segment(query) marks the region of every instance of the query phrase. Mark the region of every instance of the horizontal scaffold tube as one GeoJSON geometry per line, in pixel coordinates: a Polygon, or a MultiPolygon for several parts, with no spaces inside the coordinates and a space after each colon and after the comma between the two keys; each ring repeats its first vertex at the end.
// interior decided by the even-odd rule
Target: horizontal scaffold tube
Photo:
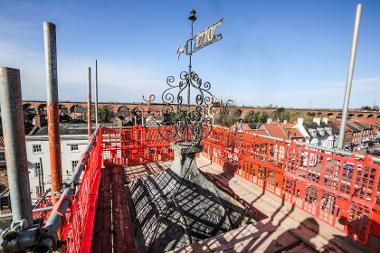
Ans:
{"type": "Polygon", "coordinates": [[[68,182],[64,184],[65,189],[64,189],[58,202],[54,206],[52,211],[43,228],[45,232],[43,236],[38,243],[36,249],[37,252],[46,252],[52,249],[55,250],[57,247],[57,234],[62,223],[65,218],[66,212],[72,201],[76,193],[76,188],[79,184],[79,181],[85,169],[90,153],[93,148],[97,138],[101,137],[100,130],[101,132],[101,127],[98,125],[95,131],[90,142],[77,165],[73,174],[68,182]]]}

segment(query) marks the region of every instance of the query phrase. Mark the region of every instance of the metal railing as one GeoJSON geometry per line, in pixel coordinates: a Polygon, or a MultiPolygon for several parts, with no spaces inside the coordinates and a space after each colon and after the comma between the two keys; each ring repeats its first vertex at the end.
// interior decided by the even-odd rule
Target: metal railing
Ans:
{"type": "Polygon", "coordinates": [[[121,164],[125,165],[140,164],[159,161],[170,160],[174,159],[174,154],[170,147],[170,143],[160,135],[158,128],[129,127],[131,128],[110,129],[108,128],[103,130],[104,159],[109,160],[115,164],[121,164]]]}
{"type": "MultiPolygon", "coordinates": [[[[63,192],[59,200],[54,206],[44,226],[47,235],[39,243],[37,247],[39,250],[56,249],[59,245],[56,244],[58,240],[66,242],[61,247],[61,251],[66,252],[91,252],[93,231],[94,229],[99,186],[101,178],[101,171],[103,168],[103,161],[109,161],[115,164],[121,164],[125,165],[136,164],[173,159],[173,152],[169,149],[170,143],[161,138],[157,129],[149,128],[134,127],[130,128],[117,129],[103,128],[97,128],[93,135],[90,143],[79,161],[74,173],[68,182],[64,186],[63,192]]],[[[47,214],[42,212],[42,216],[47,214]]]]}
{"type": "Polygon", "coordinates": [[[44,237],[40,240],[36,249],[42,252],[51,249],[55,249],[60,245],[57,245],[58,238],[61,241],[65,241],[65,243],[61,248],[61,252],[91,252],[92,236],[96,211],[97,201],[103,158],[102,133],[102,129],[98,127],[93,135],[89,145],[79,161],[71,178],[66,184],[59,200],[54,206],[44,226],[46,233],[44,237]]]}
{"type": "MultiPolygon", "coordinates": [[[[345,233],[352,238],[362,243],[368,243],[370,236],[380,236],[380,189],[379,184],[380,168],[369,155],[360,160],[353,154],[346,156],[298,143],[245,133],[237,133],[227,129],[215,127],[207,138],[203,140],[203,155],[228,170],[232,171],[268,191],[293,204],[299,208],[345,233]]],[[[124,165],[139,164],[173,159],[173,152],[170,148],[170,143],[162,138],[156,128],[131,127],[118,129],[104,128],[97,128],[87,149],[78,164],[72,177],[66,185],[59,201],[55,205],[44,227],[49,235],[38,242],[40,248],[56,248],[57,237],[66,243],[60,248],[64,252],[91,252],[93,231],[95,220],[99,186],[103,161],[124,165]]]]}
{"type": "Polygon", "coordinates": [[[323,150],[315,146],[310,146],[292,141],[277,139],[271,137],[254,135],[247,133],[238,133],[224,128],[213,128],[211,135],[203,141],[203,155],[224,168],[241,176],[265,190],[285,199],[299,208],[345,233],[352,238],[362,243],[368,243],[370,236],[380,237],[380,188],[379,184],[380,170],[380,165],[374,162],[373,157],[369,156],[364,157],[349,153],[345,156],[332,150],[323,150]]]}

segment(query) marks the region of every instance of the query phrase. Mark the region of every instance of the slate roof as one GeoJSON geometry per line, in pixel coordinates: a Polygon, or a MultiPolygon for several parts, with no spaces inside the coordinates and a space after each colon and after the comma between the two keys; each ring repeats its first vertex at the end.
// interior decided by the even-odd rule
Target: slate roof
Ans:
{"type": "Polygon", "coordinates": [[[145,127],[159,127],[159,123],[162,122],[163,118],[162,116],[158,116],[152,117],[154,116],[148,116],[145,121],[145,127]]]}
{"type": "MultiPolygon", "coordinates": [[[[85,124],[60,124],[60,134],[63,135],[87,135],[87,125],[85,124]]],[[[38,130],[34,135],[37,136],[48,135],[48,130],[47,126],[45,126],[38,130]]]]}
{"type": "Polygon", "coordinates": [[[321,135],[318,131],[317,129],[320,128],[330,128],[330,126],[324,122],[321,121],[320,124],[316,123],[317,122],[312,122],[304,123],[304,126],[309,135],[313,138],[325,139],[329,137],[330,136],[325,130],[325,135],[321,135]],[[312,129],[315,129],[316,131],[316,136],[315,138],[312,134],[312,129]]]}
{"type": "Polygon", "coordinates": [[[358,128],[358,129],[365,130],[371,130],[371,127],[368,125],[364,123],[356,121],[355,121],[350,122],[358,128]]]}
{"type": "Polygon", "coordinates": [[[351,131],[355,132],[359,132],[362,130],[357,126],[356,126],[351,122],[347,122],[346,127],[350,129],[351,131]]]}

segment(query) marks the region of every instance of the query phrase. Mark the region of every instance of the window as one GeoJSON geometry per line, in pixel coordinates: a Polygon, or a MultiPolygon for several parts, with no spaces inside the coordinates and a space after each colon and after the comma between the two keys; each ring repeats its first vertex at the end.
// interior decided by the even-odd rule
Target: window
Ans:
{"type": "Polygon", "coordinates": [[[70,150],[73,151],[78,151],[79,150],[78,145],[79,144],[72,144],[74,145],[70,145],[70,150]]]}
{"type": "Polygon", "coordinates": [[[310,133],[313,138],[317,137],[317,131],[313,129],[312,130],[311,128],[310,133]]]}
{"type": "Polygon", "coordinates": [[[76,161],[72,161],[72,170],[74,170],[78,163],[77,159],[76,161]]]}
{"type": "Polygon", "coordinates": [[[39,173],[41,169],[41,163],[40,162],[36,162],[35,164],[34,175],[36,177],[40,176],[39,175],[39,173]]]}
{"type": "Polygon", "coordinates": [[[42,152],[41,144],[33,144],[32,148],[32,152],[35,153],[42,152]]]}

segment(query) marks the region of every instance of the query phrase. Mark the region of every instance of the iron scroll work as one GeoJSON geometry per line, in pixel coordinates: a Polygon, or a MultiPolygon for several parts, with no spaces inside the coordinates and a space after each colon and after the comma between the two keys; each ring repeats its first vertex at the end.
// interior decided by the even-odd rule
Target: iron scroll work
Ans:
{"type": "Polygon", "coordinates": [[[159,124],[159,133],[165,139],[171,142],[180,142],[188,144],[191,150],[198,152],[201,148],[200,141],[211,133],[212,127],[211,115],[209,115],[210,109],[213,105],[213,100],[211,92],[211,84],[207,81],[203,81],[197,73],[192,70],[192,54],[196,51],[221,39],[222,34],[214,35],[216,28],[222,24],[222,18],[195,36],[193,36],[193,23],[197,19],[195,10],[192,10],[188,19],[191,21],[191,31],[190,38],[186,44],[186,48],[179,50],[186,53],[189,57],[189,63],[188,70],[180,73],[179,78],[176,83],[176,78],[172,76],[167,77],[166,82],[169,87],[163,91],[161,98],[164,105],[162,111],[163,120],[159,124]],[[197,43],[193,46],[193,40],[197,43]]]}

